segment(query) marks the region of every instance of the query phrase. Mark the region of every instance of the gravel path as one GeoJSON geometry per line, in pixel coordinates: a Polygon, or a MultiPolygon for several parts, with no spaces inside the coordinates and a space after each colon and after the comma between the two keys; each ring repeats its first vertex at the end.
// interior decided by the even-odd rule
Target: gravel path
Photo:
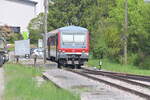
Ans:
{"type": "Polygon", "coordinates": [[[4,100],[2,99],[4,87],[4,72],[3,68],[0,68],[0,100],[4,100]]]}

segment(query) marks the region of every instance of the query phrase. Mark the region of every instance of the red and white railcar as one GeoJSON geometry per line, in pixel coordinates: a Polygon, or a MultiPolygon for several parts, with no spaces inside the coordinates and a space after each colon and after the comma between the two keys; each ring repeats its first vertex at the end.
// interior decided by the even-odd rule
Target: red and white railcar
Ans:
{"type": "Polygon", "coordinates": [[[85,63],[87,60],[88,62],[89,50],[89,33],[87,29],[82,27],[76,26],[67,26],[55,30],[48,33],[47,34],[48,55],[48,59],[50,59],[57,62],[58,64],[59,69],[61,65],[75,65],[75,67],[79,67],[85,63]]]}

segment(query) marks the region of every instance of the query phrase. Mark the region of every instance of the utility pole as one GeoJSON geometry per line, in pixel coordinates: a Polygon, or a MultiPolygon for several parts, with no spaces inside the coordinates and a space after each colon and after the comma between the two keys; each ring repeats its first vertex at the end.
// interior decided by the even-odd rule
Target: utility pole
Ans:
{"type": "Polygon", "coordinates": [[[47,36],[46,38],[47,30],[47,19],[48,5],[48,0],[44,0],[44,9],[45,7],[44,11],[45,10],[44,14],[45,12],[44,16],[45,14],[44,19],[44,31],[43,40],[44,54],[44,58],[43,56],[44,65],[46,62],[46,55],[47,41],[47,36]]]}
{"type": "Polygon", "coordinates": [[[128,0],[125,0],[125,21],[124,30],[124,34],[123,39],[124,37],[123,41],[124,39],[124,64],[127,64],[127,42],[128,28],[128,0]]]}

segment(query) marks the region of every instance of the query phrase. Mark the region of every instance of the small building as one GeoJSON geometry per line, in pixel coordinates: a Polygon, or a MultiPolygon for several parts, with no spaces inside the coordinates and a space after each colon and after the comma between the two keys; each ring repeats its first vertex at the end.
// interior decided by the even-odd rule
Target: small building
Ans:
{"type": "Polygon", "coordinates": [[[21,33],[23,31],[27,31],[27,28],[29,23],[32,18],[36,17],[37,13],[36,10],[36,6],[38,2],[30,0],[0,0],[0,26],[5,25],[7,25],[13,27],[14,29],[16,28],[20,28],[21,33]]]}

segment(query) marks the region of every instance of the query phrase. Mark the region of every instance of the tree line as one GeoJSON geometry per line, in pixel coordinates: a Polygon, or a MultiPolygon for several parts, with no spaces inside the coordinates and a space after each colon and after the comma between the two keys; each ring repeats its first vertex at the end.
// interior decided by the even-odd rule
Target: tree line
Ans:
{"type": "MultiPolygon", "coordinates": [[[[150,9],[150,4],[144,2],[144,0],[128,0],[128,32],[126,33],[124,32],[125,16],[125,0],[51,0],[55,3],[53,4],[49,3],[48,20],[48,31],[50,31],[57,28],[69,25],[74,25],[81,26],[87,28],[90,32],[90,42],[91,54],[93,58],[99,58],[102,54],[107,58],[115,61],[119,63],[123,63],[123,45],[124,37],[125,35],[127,39],[128,51],[128,63],[140,66],[143,68],[150,69],[150,9]]],[[[39,34],[43,32],[43,18],[44,14],[41,13],[40,15],[33,19],[31,21],[28,28],[31,34],[30,35],[31,41],[34,42],[39,38],[42,36],[39,34]],[[39,23],[41,24],[36,24],[39,23]]]]}

